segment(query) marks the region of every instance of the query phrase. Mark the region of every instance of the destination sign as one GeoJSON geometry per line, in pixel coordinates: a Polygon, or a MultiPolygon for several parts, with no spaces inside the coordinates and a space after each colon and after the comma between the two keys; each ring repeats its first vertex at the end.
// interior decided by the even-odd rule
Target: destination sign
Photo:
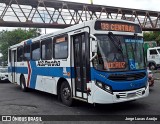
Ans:
{"type": "Polygon", "coordinates": [[[104,62],[104,66],[107,70],[107,68],[110,69],[122,69],[126,68],[126,62],[106,62],[105,64],[104,62]]]}
{"type": "Polygon", "coordinates": [[[129,23],[123,22],[109,21],[98,21],[96,22],[95,23],[95,30],[99,30],[110,31],[117,31],[126,32],[141,33],[142,31],[139,25],[129,23]]]}
{"type": "Polygon", "coordinates": [[[65,37],[61,37],[56,39],[56,43],[65,42],[65,37]]]}

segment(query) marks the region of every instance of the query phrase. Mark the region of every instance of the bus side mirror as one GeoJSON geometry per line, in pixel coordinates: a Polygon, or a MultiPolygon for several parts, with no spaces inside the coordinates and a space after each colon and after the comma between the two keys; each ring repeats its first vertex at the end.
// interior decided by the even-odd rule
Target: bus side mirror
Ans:
{"type": "Polygon", "coordinates": [[[91,51],[95,53],[97,53],[97,39],[94,35],[90,34],[90,38],[92,38],[91,43],[91,51]]]}

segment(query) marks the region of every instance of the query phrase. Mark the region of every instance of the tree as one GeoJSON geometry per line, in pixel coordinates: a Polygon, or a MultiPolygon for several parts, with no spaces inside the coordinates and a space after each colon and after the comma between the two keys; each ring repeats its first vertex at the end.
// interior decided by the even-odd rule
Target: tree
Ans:
{"type": "Polygon", "coordinates": [[[156,41],[159,46],[160,44],[160,32],[159,31],[155,31],[153,32],[145,32],[143,33],[144,41],[156,41]]]}
{"type": "Polygon", "coordinates": [[[160,35],[156,38],[157,44],[159,47],[160,45],[160,35]]]}
{"type": "Polygon", "coordinates": [[[1,52],[3,56],[2,57],[2,61],[5,61],[3,62],[7,61],[8,57],[8,48],[13,45],[21,42],[24,40],[29,39],[35,37],[39,35],[37,31],[37,29],[34,29],[24,30],[20,28],[18,29],[16,29],[12,31],[4,31],[4,30],[0,32],[0,52],[1,52]]]}

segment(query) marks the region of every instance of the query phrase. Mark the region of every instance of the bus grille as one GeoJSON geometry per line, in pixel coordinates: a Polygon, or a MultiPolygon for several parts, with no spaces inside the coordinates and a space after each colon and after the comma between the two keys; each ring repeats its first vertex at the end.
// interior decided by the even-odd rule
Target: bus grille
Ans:
{"type": "Polygon", "coordinates": [[[141,79],[145,77],[146,75],[146,73],[144,72],[139,72],[141,73],[137,73],[123,74],[113,74],[109,75],[108,79],[110,80],[117,81],[129,81],[141,79]]]}
{"type": "Polygon", "coordinates": [[[129,93],[121,92],[117,94],[116,93],[117,98],[130,98],[138,96],[142,96],[143,95],[142,91],[143,93],[143,90],[139,90],[133,93],[129,93]]]}

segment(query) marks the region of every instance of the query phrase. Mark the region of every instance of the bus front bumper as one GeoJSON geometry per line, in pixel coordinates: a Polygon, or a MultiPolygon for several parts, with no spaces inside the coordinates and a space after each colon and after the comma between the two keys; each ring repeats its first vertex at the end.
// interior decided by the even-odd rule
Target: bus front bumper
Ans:
{"type": "Polygon", "coordinates": [[[128,91],[113,92],[113,94],[111,94],[99,88],[97,88],[93,95],[94,95],[93,98],[93,103],[106,104],[117,103],[131,101],[142,98],[147,97],[149,94],[149,86],[145,87],[147,88],[142,88],[134,90],[128,91]]]}

